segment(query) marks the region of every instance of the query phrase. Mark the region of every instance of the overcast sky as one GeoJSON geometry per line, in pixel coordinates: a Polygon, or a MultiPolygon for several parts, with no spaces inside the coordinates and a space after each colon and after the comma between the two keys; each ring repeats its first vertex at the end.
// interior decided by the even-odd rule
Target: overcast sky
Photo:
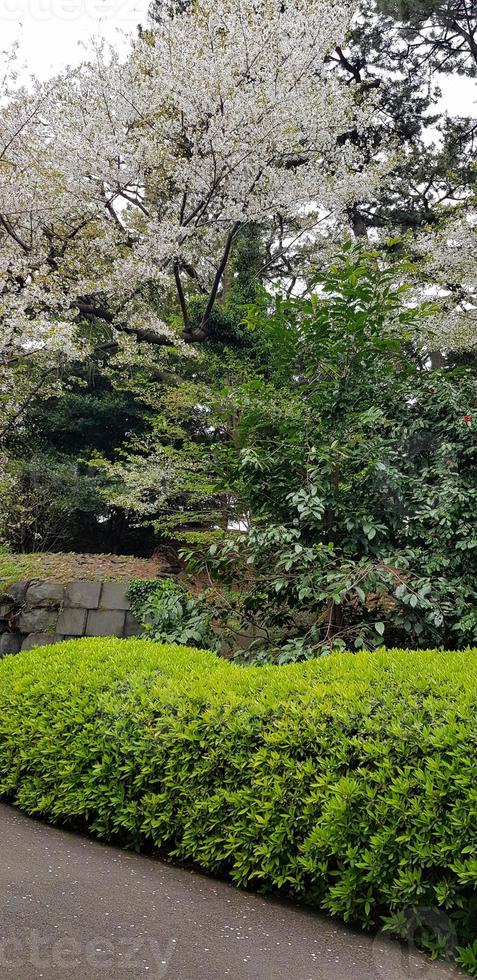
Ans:
{"type": "Polygon", "coordinates": [[[3,50],[16,41],[20,41],[21,62],[26,62],[30,73],[46,78],[68,64],[75,65],[84,58],[84,45],[92,37],[103,37],[118,47],[127,48],[127,37],[134,33],[139,22],[145,25],[149,0],[0,0],[0,45],[3,50]]]}
{"type": "MultiPolygon", "coordinates": [[[[126,50],[128,42],[127,37],[134,33],[139,23],[146,24],[149,0],[0,0],[0,45],[4,50],[16,41],[20,41],[21,61],[27,64],[29,72],[45,78],[69,64],[75,65],[82,60],[84,53],[83,45],[93,36],[105,38],[116,46],[126,50]]],[[[468,114],[477,115],[477,85],[475,81],[456,76],[442,79],[444,94],[443,104],[451,114],[468,114]]]]}

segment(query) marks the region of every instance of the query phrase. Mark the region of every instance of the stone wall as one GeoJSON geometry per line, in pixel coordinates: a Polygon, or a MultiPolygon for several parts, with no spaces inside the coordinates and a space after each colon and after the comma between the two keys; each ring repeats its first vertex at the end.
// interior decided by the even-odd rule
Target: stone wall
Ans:
{"type": "Polygon", "coordinates": [[[55,643],[68,639],[84,637],[114,636],[124,638],[140,634],[142,630],[131,614],[126,594],[128,582],[109,582],[75,581],[64,585],[35,580],[18,582],[6,589],[0,597],[0,657],[37,646],[55,643]]]}

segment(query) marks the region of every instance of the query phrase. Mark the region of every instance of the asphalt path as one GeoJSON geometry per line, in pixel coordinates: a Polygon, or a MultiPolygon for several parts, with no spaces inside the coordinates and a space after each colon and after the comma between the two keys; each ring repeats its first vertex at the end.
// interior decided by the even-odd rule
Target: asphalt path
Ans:
{"type": "Polygon", "coordinates": [[[113,980],[144,978],[172,980],[378,980],[447,980],[464,975],[447,963],[436,964],[415,952],[411,942],[402,946],[381,936],[372,937],[351,931],[334,920],[288,904],[241,891],[228,884],[164,862],[111,847],[28,818],[12,808],[0,804],[0,980],[65,980],[113,980]]]}

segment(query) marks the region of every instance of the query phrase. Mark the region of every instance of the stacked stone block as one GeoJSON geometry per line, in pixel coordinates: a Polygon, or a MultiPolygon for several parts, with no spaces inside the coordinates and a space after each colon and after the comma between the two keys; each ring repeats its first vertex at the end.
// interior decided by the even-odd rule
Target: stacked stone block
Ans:
{"type": "Polygon", "coordinates": [[[16,582],[0,596],[0,656],[11,654],[37,646],[53,644],[65,639],[85,637],[115,636],[123,638],[139,635],[141,628],[132,615],[126,595],[128,583],[77,581],[63,585],[44,581],[16,582]]]}

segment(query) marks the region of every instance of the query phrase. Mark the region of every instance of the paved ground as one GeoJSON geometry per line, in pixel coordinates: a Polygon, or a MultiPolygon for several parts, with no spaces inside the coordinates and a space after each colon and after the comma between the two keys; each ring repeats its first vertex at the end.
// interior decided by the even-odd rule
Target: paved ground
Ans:
{"type": "Polygon", "coordinates": [[[437,965],[396,944],[353,933],[329,919],[277,902],[269,901],[183,869],[108,847],[25,818],[17,811],[0,804],[0,980],[64,980],[113,980],[144,978],[172,980],[394,980],[444,980],[461,975],[448,964],[437,965]]]}

